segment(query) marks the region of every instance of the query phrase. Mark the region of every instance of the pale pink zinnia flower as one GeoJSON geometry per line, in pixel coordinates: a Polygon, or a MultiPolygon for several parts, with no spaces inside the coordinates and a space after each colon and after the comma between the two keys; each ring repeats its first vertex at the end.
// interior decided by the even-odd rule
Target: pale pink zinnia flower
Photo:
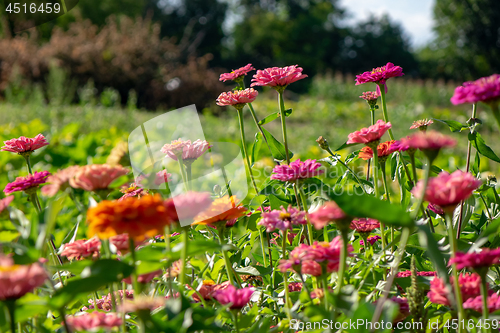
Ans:
{"type": "Polygon", "coordinates": [[[80,260],[86,257],[93,256],[98,256],[101,245],[99,238],[95,237],[90,238],[92,239],[84,240],[77,240],[71,243],[64,244],[61,252],[61,256],[65,256],[70,260],[80,260]]]}
{"type": "MultiPolygon", "coordinates": [[[[204,300],[211,300],[218,291],[221,291],[227,289],[230,284],[229,281],[224,282],[220,284],[216,284],[214,281],[210,280],[204,280],[197,290],[199,294],[203,297],[204,300]]],[[[196,293],[192,295],[192,297],[196,302],[201,302],[200,298],[197,293],[196,293]]]]}
{"type": "MultiPolygon", "coordinates": [[[[481,294],[481,279],[479,275],[475,273],[471,274],[465,273],[461,273],[458,278],[460,290],[461,291],[462,301],[466,301],[471,298],[474,298],[481,294]]],[[[448,297],[450,291],[442,279],[435,277],[430,283],[430,290],[427,295],[430,301],[436,304],[441,304],[449,306],[451,303],[448,297]]],[[[450,284],[453,285],[454,281],[454,277],[450,277],[450,284]]]]}
{"type": "MultiPolygon", "coordinates": [[[[468,299],[468,300],[463,303],[463,308],[466,309],[471,309],[476,311],[480,313],[482,313],[483,307],[483,300],[482,295],[476,296],[478,297],[468,299]]],[[[492,295],[488,296],[487,300],[488,312],[491,313],[500,310],[500,297],[498,294],[494,293],[492,295]]]]}
{"type": "Polygon", "coordinates": [[[208,192],[197,192],[191,191],[169,199],[165,201],[165,205],[171,216],[172,222],[178,222],[181,220],[193,219],[200,213],[204,211],[212,204],[212,200],[208,192]]]}
{"type": "Polygon", "coordinates": [[[161,185],[161,184],[169,182],[171,179],[172,174],[168,173],[167,170],[163,170],[156,173],[154,183],[156,185],[161,185]]]}
{"type": "Polygon", "coordinates": [[[487,103],[498,100],[500,97],[500,74],[493,74],[493,75],[486,77],[481,78],[475,81],[471,81],[463,83],[463,85],[456,88],[453,97],[449,100],[455,105],[466,103],[472,103],[483,102],[487,103]]]}
{"type": "Polygon", "coordinates": [[[127,174],[128,174],[129,170],[119,165],[113,166],[106,164],[94,164],[81,167],[76,171],[74,176],[69,181],[70,185],[75,188],[80,188],[89,191],[94,191],[108,188],[111,183],[118,178],[127,174]]]}
{"type": "Polygon", "coordinates": [[[265,227],[267,232],[271,232],[277,229],[284,231],[285,230],[292,230],[293,225],[302,225],[307,224],[305,217],[305,212],[299,210],[291,206],[289,206],[286,210],[282,205],[281,210],[274,210],[270,212],[262,213],[262,217],[258,224],[265,227]]]}
{"type": "Polygon", "coordinates": [[[214,297],[217,301],[223,305],[230,304],[230,309],[242,309],[246,305],[247,305],[251,298],[254,292],[254,288],[246,288],[238,289],[232,285],[228,285],[227,288],[218,291],[214,293],[214,297]]]}
{"type": "Polygon", "coordinates": [[[13,259],[2,254],[0,254],[0,301],[3,301],[17,299],[21,297],[27,293],[44,284],[45,280],[48,278],[47,274],[43,268],[39,263],[35,263],[28,265],[15,265],[13,259]]]}
{"type": "Polygon", "coordinates": [[[221,81],[225,82],[229,80],[231,80],[237,82],[244,76],[248,74],[251,71],[255,70],[251,63],[250,63],[245,66],[232,71],[229,73],[224,73],[220,75],[219,81],[221,81]]]}
{"type": "Polygon", "coordinates": [[[40,171],[42,172],[35,171],[33,175],[30,174],[24,177],[17,177],[15,181],[7,184],[4,190],[4,194],[10,194],[14,192],[20,191],[24,191],[28,194],[35,190],[42,184],[46,183],[47,179],[50,174],[48,171],[40,171]]]}
{"type": "Polygon", "coordinates": [[[456,145],[456,140],[448,136],[442,134],[436,131],[432,131],[424,132],[421,131],[408,137],[401,139],[402,144],[414,149],[419,149],[423,151],[432,150],[438,150],[442,148],[452,147],[456,145]]]}
{"type": "Polygon", "coordinates": [[[0,200],[0,212],[1,214],[14,199],[14,196],[8,196],[0,200]]]}
{"type": "Polygon", "coordinates": [[[403,76],[402,67],[396,66],[392,63],[388,62],[385,66],[375,68],[371,71],[367,71],[363,73],[356,76],[356,85],[365,84],[363,83],[373,82],[379,84],[384,85],[389,78],[403,76]]]}
{"type": "Polygon", "coordinates": [[[359,219],[355,219],[351,222],[350,229],[355,230],[360,233],[369,233],[376,229],[380,227],[380,222],[374,219],[368,218],[357,218],[359,219]]]}
{"type": "Polygon", "coordinates": [[[456,264],[457,271],[465,268],[474,269],[478,269],[491,266],[496,265],[500,263],[500,248],[492,249],[484,248],[479,252],[475,252],[467,253],[457,252],[454,257],[450,258],[449,264],[456,264]]]}
{"type": "Polygon", "coordinates": [[[78,314],[74,316],[67,316],[66,321],[69,327],[74,330],[79,331],[98,331],[99,329],[103,329],[110,330],[115,327],[119,327],[122,323],[121,314],[115,313],[106,313],[95,311],[90,313],[84,312],[78,314]]]}
{"type": "Polygon", "coordinates": [[[127,300],[119,307],[119,311],[122,311],[128,313],[130,312],[145,311],[145,310],[152,311],[165,305],[165,299],[157,297],[149,297],[144,295],[136,296],[133,300],[127,300]]]}
{"type": "Polygon", "coordinates": [[[276,179],[282,181],[286,181],[293,182],[299,179],[305,179],[314,177],[324,173],[324,170],[318,169],[322,165],[314,160],[309,159],[305,161],[296,160],[288,165],[284,164],[275,166],[273,169],[273,174],[271,175],[271,179],[276,179]]]}
{"type": "Polygon", "coordinates": [[[302,74],[303,69],[297,65],[282,67],[275,67],[267,68],[263,70],[257,70],[257,73],[253,77],[251,86],[260,86],[281,87],[282,89],[292,83],[307,77],[307,75],[302,74]]]}
{"type": "Polygon", "coordinates": [[[0,149],[3,151],[7,151],[16,153],[21,154],[31,154],[32,152],[49,144],[45,138],[42,134],[39,134],[33,138],[29,138],[22,136],[16,139],[15,138],[10,140],[4,141],[5,146],[0,149]]]}
{"type": "Polygon", "coordinates": [[[361,96],[358,97],[362,99],[363,99],[369,103],[369,104],[372,102],[376,102],[378,98],[379,97],[380,97],[379,93],[375,91],[376,92],[369,91],[367,92],[363,92],[361,96]]]}
{"type": "Polygon", "coordinates": [[[55,173],[51,175],[47,178],[47,184],[41,188],[41,193],[46,196],[53,197],[59,190],[63,191],[69,186],[69,182],[71,178],[75,175],[76,171],[81,167],[77,166],[70,166],[70,167],[60,170],[55,173]]]}
{"type": "Polygon", "coordinates": [[[212,147],[207,141],[199,139],[193,142],[189,140],[183,141],[180,139],[174,141],[170,144],[166,144],[162,147],[161,152],[164,153],[171,158],[176,161],[178,160],[178,156],[182,156],[183,161],[187,163],[192,162],[204,154],[208,149],[212,147]]]}
{"type": "Polygon", "coordinates": [[[354,132],[349,134],[347,144],[360,143],[366,144],[379,141],[381,137],[385,134],[386,131],[392,127],[390,122],[387,123],[379,119],[375,124],[367,128],[363,128],[359,131],[354,132]]]}
{"type": "MultiPolygon", "coordinates": [[[[101,298],[96,300],[96,304],[94,304],[94,299],[88,299],[89,307],[83,307],[82,310],[85,311],[89,309],[93,309],[96,308],[108,312],[112,310],[112,301],[111,292],[101,298]]],[[[134,299],[134,294],[133,290],[129,291],[130,290],[119,290],[114,293],[115,295],[116,302],[120,303],[123,298],[128,299],[134,299]]]]}
{"type": "Polygon", "coordinates": [[[346,220],[348,217],[338,205],[334,201],[330,201],[325,203],[325,204],[310,214],[309,213],[309,218],[312,225],[318,230],[323,228],[331,222],[346,220]]]}
{"type": "Polygon", "coordinates": [[[248,88],[244,90],[237,90],[226,92],[221,93],[217,99],[215,103],[219,106],[232,106],[239,110],[243,108],[246,103],[251,103],[257,98],[258,92],[252,88],[248,88]]]}
{"type": "MultiPolygon", "coordinates": [[[[469,173],[457,170],[450,174],[444,171],[440,173],[437,177],[430,178],[426,190],[424,199],[430,203],[442,207],[445,211],[454,209],[457,204],[471,196],[472,192],[480,186],[482,182],[469,173]]],[[[423,193],[424,181],[420,180],[411,192],[416,198],[420,198],[423,193]]]]}
{"type": "MultiPolygon", "coordinates": [[[[115,250],[119,253],[124,253],[128,251],[129,251],[130,247],[129,242],[129,235],[127,234],[121,234],[110,237],[109,240],[110,245],[114,246],[115,250]]],[[[135,245],[137,246],[137,242],[135,245]]]]}
{"type": "Polygon", "coordinates": [[[422,119],[424,120],[420,120],[414,121],[410,129],[418,129],[422,131],[425,131],[429,125],[433,124],[433,121],[429,119],[422,119]]]}

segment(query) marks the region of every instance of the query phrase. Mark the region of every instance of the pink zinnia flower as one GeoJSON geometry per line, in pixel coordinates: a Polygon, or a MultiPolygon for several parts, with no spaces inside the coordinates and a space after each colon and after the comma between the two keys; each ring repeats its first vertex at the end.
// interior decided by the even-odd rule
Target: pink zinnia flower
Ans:
{"type": "Polygon", "coordinates": [[[318,170],[322,165],[314,160],[309,159],[305,161],[300,161],[300,159],[292,162],[288,165],[284,164],[275,166],[273,169],[273,174],[271,175],[271,179],[276,179],[282,181],[286,181],[293,182],[299,179],[305,179],[314,177],[324,173],[324,170],[318,170]]]}
{"type": "Polygon", "coordinates": [[[328,223],[342,220],[346,220],[348,217],[342,210],[334,201],[329,201],[331,202],[327,202],[322,206],[309,215],[310,221],[313,226],[318,230],[323,229],[328,223]]]}
{"type": "Polygon", "coordinates": [[[388,62],[385,66],[375,68],[370,71],[365,72],[356,76],[356,85],[365,84],[363,83],[373,82],[379,84],[384,85],[389,78],[403,76],[402,67],[396,66],[392,63],[388,62]]]}
{"type": "MultiPolygon", "coordinates": [[[[376,243],[377,241],[381,239],[381,236],[375,235],[376,236],[371,236],[367,238],[367,241],[372,245],[376,243]]],[[[364,246],[364,240],[360,240],[360,245],[364,246]]]]}
{"type": "MultiPolygon", "coordinates": [[[[458,279],[462,297],[462,301],[465,301],[471,298],[474,298],[481,294],[481,279],[479,275],[475,273],[471,274],[465,273],[461,273],[458,279]]],[[[449,306],[451,304],[448,298],[449,292],[450,292],[442,279],[437,277],[430,281],[430,290],[427,295],[431,302],[437,304],[441,304],[449,306]]],[[[453,285],[454,281],[454,277],[450,277],[450,284],[453,285]]]]}
{"type": "Polygon", "coordinates": [[[112,182],[116,179],[129,173],[129,170],[119,165],[112,166],[107,164],[93,164],[91,165],[87,165],[79,168],[69,182],[72,187],[79,188],[89,191],[93,191],[107,189],[112,182]]]}
{"type": "Polygon", "coordinates": [[[391,154],[392,153],[398,151],[402,152],[406,151],[410,149],[410,147],[408,143],[408,137],[400,140],[397,140],[391,145],[389,150],[391,154]]]}
{"type": "MultiPolygon", "coordinates": [[[[88,299],[89,307],[83,307],[82,310],[85,311],[89,309],[94,309],[96,308],[108,312],[112,310],[112,303],[111,292],[101,298],[96,300],[96,304],[94,304],[94,299],[88,299]]],[[[119,290],[114,293],[115,297],[117,303],[120,303],[123,298],[128,299],[134,299],[134,293],[132,289],[132,291],[126,290],[119,290]]]]}
{"type": "Polygon", "coordinates": [[[438,150],[442,148],[451,147],[455,146],[456,140],[448,136],[442,134],[436,131],[429,131],[427,132],[419,132],[412,135],[406,138],[400,140],[402,145],[406,145],[410,148],[419,149],[424,151],[429,150],[438,150]]]}
{"type": "Polygon", "coordinates": [[[429,119],[422,119],[424,120],[420,120],[414,121],[410,129],[418,129],[422,131],[425,131],[429,125],[433,124],[433,121],[429,119]]]}
{"type": "Polygon", "coordinates": [[[66,321],[69,327],[74,330],[79,331],[96,331],[102,329],[111,330],[112,328],[120,326],[122,323],[121,315],[117,313],[106,313],[95,311],[90,313],[84,312],[74,316],[67,316],[66,321]]]}
{"type": "Polygon", "coordinates": [[[157,185],[161,185],[161,184],[169,182],[171,179],[172,174],[168,173],[167,170],[164,170],[157,172],[155,177],[154,184],[157,185]]]}
{"type": "Polygon", "coordinates": [[[96,237],[92,237],[91,239],[85,240],[77,240],[71,243],[64,244],[61,252],[61,256],[65,256],[70,260],[80,260],[86,257],[93,256],[98,256],[101,245],[100,240],[96,237]]]}
{"type": "Polygon", "coordinates": [[[385,134],[386,131],[392,127],[390,122],[386,123],[382,120],[378,120],[375,124],[367,128],[363,128],[359,131],[354,132],[349,134],[347,144],[360,143],[367,144],[373,142],[379,141],[381,137],[385,134]]]}
{"type": "Polygon", "coordinates": [[[289,206],[286,210],[282,205],[281,210],[274,210],[270,212],[262,214],[261,221],[257,224],[265,227],[267,232],[270,232],[276,229],[283,230],[292,230],[293,225],[302,225],[307,224],[305,217],[305,212],[299,210],[291,206],[289,206]]]}
{"type": "Polygon", "coordinates": [[[445,213],[443,209],[439,206],[431,203],[429,203],[427,207],[430,210],[438,215],[443,216],[445,215],[445,213]]]}
{"type": "MultiPolygon", "coordinates": [[[[424,199],[430,203],[441,207],[445,210],[450,209],[454,209],[457,204],[471,196],[472,192],[480,186],[482,182],[469,173],[457,170],[450,174],[443,171],[436,177],[430,178],[426,190],[424,199]]],[[[421,179],[411,191],[411,192],[416,198],[420,198],[422,195],[424,183],[421,179]]]]}
{"type": "MultiPolygon", "coordinates": [[[[130,247],[129,242],[129,235],[127,234],[118,234],[120,235],[116,235],[109,238],[109,243],[114,246],[118,254],[119,253],[123,253],[129,251],[130,247]]],[[[136,247],[139,244],[135,243],[136,247]]]]}
{"type": "Polygon", "coordinates": [[[21,154],[31,154],[32,152],[49,144],[45,138],[42,134],[39,134],[33,138],[29,138],[22,136],[17,139],[13,139],[4,141],[5,146],[0,149],[3,151],[7,151],[16,153],[21,154]]]}
{"type": "Polygon", "coordinates": [[[199,139],[193,142],[189,140],[185,141],[179,139],[174,141],[170,144],[166,144],[162,147],[161,152],[164,153],[171,158],[177,162],[179,154],[179,157],[182,151],[182,160],[187,163],[191,163],[197,159],[205,153],[208,149],[212,147],[207,141],[199,139]]]}
{"type": "Polygon", "coordinates": [[[483,102],[487,103],[498,100],[500,97],[500,74],[493,74],[493,75],[486,77],[481,78],[475,81],[465,82],[463,85],[456,88],[453,97],[449,100],[455,105],[466,103],[471,103],[483,102]]]}
{"type": "MultiPolygon", "coordinates": [[[[474,298],[471,298],[464,302],[463,307],[465,309],[471,309],[476,311],[480,313],[482,313],[483,307],[483,300],[482,295],[480,295],[474,298]]],[[[491,313],[500,310],[500,296],[495,293],[489,296],[488,296],[487,300],[488,312],[491,313]]]]}
{"type": "Polygon", "coordinates": [[[257,72],[253,77],[251,86],[262,86],[279,87],[283,88],[296,81],[303,79],[307,77],[307,75],[302,74],[303,69],[297,65],[283,67],[282,68],[278,67],[267,68],[263,70],[257,70],[257,72]]]}
{"type": "MultiPolygon", "coordinates": [[[[156,277],[162,274],[162,270],[161,269],[148,273],[142,274],[137,276],[137,281],[140,283],[148,283],[154,279],[156,277]]],[[[128,284],[132,284],[132,278],[130,277],[123,279],[123,283],[124,282],[128,284]]]]}
{"type": "Polygon", "coordinates": [[[402,321],[407,318],[410,314],[410,310],[407,298],[403,297],[392,296],[389,300],[399,305],[399,312],[395,319],[394,320],[395,323],[402,321]]]}
{"type": "Polygon", "coordinates": [[[254,288],[246,288],[238,289],[232,285],[228,285],[227,288],[218,291],[214,293],[214,297],[217,301],[223,305],[230,304],[230,309],[242,309],[246,305],[247,305],[251,298],[254,292],[254,288]]]}
{"type": "Polygon", "coordinates": [[[303,286],[301,282],[290,282],[288,285],[289,292],[300,292],[302,290],[303,286]]]}
{"type": "Polygon", "coordinates": [[[129,187],[126,186],[120,190],[120,191],[125,194],[117,200],[121,201],[131,197],[137,197],[139,198],[143,195],[148,193],[142,188],[140,187],[135,183],[132,183],[129,187]]]}
{"type": "Polygon", "coordinates": [[[220,106],[233,106],[237,109],[242,109],[245,104],[253,102],[257,98],[258,92],[252,88],[248,88],[244,90],[237,90],[226,92],[221,93],[217,99],[216,104],[220,106]]]}
{"type": "Polygon", "coordinates": [[[369,91],[367,92],[363,92],[361,96],[358,96],[362,99],[363,99],[369,103],[372,102],[376,102],[378,98],[379,97],[380,97],[379,93],[375,91],[376,92],[369,91]]]}
{"type": "Polygon", "coordinates": [[[140,295],[131,300],[127,300],[119,307],[119,311],[122,311],[126,313],[141,311],[152,311],[165,305],[165,299],[158,297],[151,297],[143,295],[140,295]]]}
{"type": "Polygon", "coordinates": [[[6,211],[7,206],[14,200],[14,196],[8,196],[0,200],[0,215],[5,209],[6,211]]]}
{"type": "Polygon", "coordinates": [[[10,194],[14,192],[21,191],[29,192],[33,191],[37,189],[39,185],[46,183],[47,179],[50,174],[48,171],[40,171],[42,172],[35,171],[33,175],[30,174],[24,177],[17,177],[15,181],[6,185],[4,192],[6,194],[10,194]]]}
{"type": "MultiPolygon", "coordinates": [[[[392,145],[397,141],[393,140],[392,140],[380,143],[377,147],[378,157],[381,158],[385,158],[387,157],[395,151],[392,147],[392,145]]],[[[371,147],[366,146],[361,149],[361,150],[358,155],[358,157],[364,160],[368,160],[372,158],[373,158],[373,151],[371,147]]]]}
{"type": "MultiPolygon", "coordinates": [[[[396,278],[400,278],[409,277],[411,276],[411,270],[407,270],[405,271],[401,271],[397,273],[396,278]]],[[[416,272],[417,276],[437,276],[437,273],[433,271],[427,272],[428,271],[425,271],[421,272],[416,272]]]]}
{"type": "Polygon", "coordinates": [[[21,297],[27,293],[44,284],[45,280],[48,278],[47,274],[43,268],[39,263],[35,263],[28,265],[15,265],[13,259],[2,254],[0,254],[0,301],[4,301],[8,300],[17,299],[21,297]]]}
{"type": "Polygon", "coordinates": [[[171,214],[171,217],[174,222],[178,222],[182,220],[194,219],[198,214],[205,211],[212,204],[212,200],[208,192],[197,192],[191,191],[169,199],[165,201],[165,205],[167,209],[171,214]]]}
{"type": "MultiPolygon", "coordinates": [[[[227,289],[230,284],[229,281],[224,282],[220,284],[216,284],[214,281],[210,280],[204,280],[200,287],[197,290],[204,300],[211,300],[217,292],[223,290],[227,289]]],[[[199,296],[196,293],[192,295],[193,301],[194,299],[197,303],[201,301],[199,296]]]]}
{"type": "Polygon", "coordinates": [[[41,192],[43,195],[53,197],[59,190],[63,191],[69,186],[69,182],[71,178],[75,175],[76,171],[81,167],[77,166],[70,166],[70,167],[60,170],[55,173],[51,175],[47,179],[47,184],[41,188],[41,192]]]}
{"type": "Polygon", "coordinates": [[[358,218],[360,219],[355,219],[351,222],[350,227],[353,230],[355,230],[360,233],[369,233],[376,229],[380,227],[380,222],[374,219],[368,218],[358,218]]]}
{"type": "Polygon", "coordinates": [[[255,70],[251,63],[250,63],[245,66],[232,71],[229,73],[224,73],[220,75],[220,77],[219,81],[221,81],[225,82],[229,80],[235,81],[239,81],[242,77],[246,75],[251,71],[255,70]]]}
{"type": "Polygon", "coordinates": [[[479,269],[496,265],[500,263],[500,248],[492,249],[483,248],[480,252],[465,253],[459,252],[456,253],[455,257],[450,258],[449,264],[456,264],[457,271],[464,268],[475,269],[479,269]]]}

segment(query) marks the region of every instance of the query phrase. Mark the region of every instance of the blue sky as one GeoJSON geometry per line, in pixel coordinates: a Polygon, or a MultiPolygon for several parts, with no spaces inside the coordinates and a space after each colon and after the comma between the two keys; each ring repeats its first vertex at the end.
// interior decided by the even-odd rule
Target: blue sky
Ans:
{"type": "Polygon", "coordinates": [[[432,39],[432,26],[433,22],[432,15],[432,11],[435,0],[340,0],[341,6],[348,10],[351,15],[349,23],[367,18],[371,14],[379,16],[385,13],[389,14],[393,21],[400,23],[404,27],[405,31],[411,38],[412,46],[417,47],[422,46],[432,39]]]}

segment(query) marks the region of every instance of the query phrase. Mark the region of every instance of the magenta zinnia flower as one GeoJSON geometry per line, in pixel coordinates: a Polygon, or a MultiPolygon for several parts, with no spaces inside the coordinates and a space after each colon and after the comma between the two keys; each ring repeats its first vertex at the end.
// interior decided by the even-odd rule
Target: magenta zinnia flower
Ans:
{"type": "Polygon", "coordinates": [[[99,251],[101,246],[101,242],[96,236],[88,240],[77,240],[71,243],[64,244],[62,249],[61,255],[66,257],[70,260],[77,259],[75,260],[80,260],[86,257],[92,256],[93,257],[99,255],[99,251]]]}
{"type": "Polygon", "coordinates": [[[0,254],[0,301],[4,301],[8,300],[17,299],[21,297],[27,293],[44,284],[45,280],[48,278],[47,274],[43,268],[39,263],[35,263],[28,265],[15,265],[13,259],[2,254],[0,254]]]}
{"type": "MultiPolygon", "coordinates": [[[[162,274],[163,271],[161,269],[148,273],[142,274],[137,276],[137,281],[140,283],[148,283],[154,279],[156,277],[162,274]]],[[[130,277],[123,279],[123,283],[124,282],[128,284],[132,284],[132,278],[130,277]]]]}
{"type": "Polygon", "coordinates": [[[492,266],[500,263],[500,248],[492,249],[483,248],[480,252],[465,253],[459,252],[456,253],[455,257],[450,258],[449,264],[456,264],[457,271],[464,268],[468,268],[474,270],[492,266]]]}
{"type": "Polygon", "coordinates": [[[376,229],[380,227],[380,222],[374,219],[368,218],[360,218],[358,219],[354,219],[351,223],[350,228],[360,233],[369,233],[376,229]]]}
{"type": "MultiPolygon", "coordinates": [[[[453,210],[457,204],[471,196],[472,192],[480,186],[482,182],[469,173],[457,170],[450,174],[444,171],[440,173],[437,177],[430,178],[426,190],[424,199],[430,203],[441,207],[445,210],[449,209],[453,210]]],[[[420,180],[411,192],[415,197],[420,198],[424,189],[424,181],[420,180]]]]}
{"type": "Polygon", "coordinates": [[[363,83],[373,82],[379,84],[384,85],[389,78],[403,76],[402,67],[396,66],[392,63],[388,62],[385,66],[375,68],[371,71],[368,71],[358,75],[356,75],[356,85],[365,84],[363,83]]]}
{"type": "Polygon", "coordinates": [[[48,184],[41,188],[41,194],[52,197],[60,190],[63,191],[69,186],[69,181],[75,174],[80,167],[78,166],[71,166],[67,168],[60,170],[53,174],[48,177],[47,182],[48,184]]]}
{"type": "MultiPolygon", "coordinates": [[[[465,309],[471,309],[476,311],[480,313],[482,313],[483,307],[483,300],[482,295],[480,295],[474,298],[471,298],[464,302],[463,307],[465,309]]],[[[491,313],[500,310],[500,297],[498,294],[494,293],[492,295],[488,296],[487,300],[488,312],[491,313]]]]}
{"type": "Polygon", "coordinates": [[[283,230],[292,230],[293,225],[302,225],[307,224],[305,217],[305,212],[299,210],[291,206],[289,206],[286,210],[282,205],[281,210],[274,210],[270,212],[262,214],[261,221],[257,224],[265,227],[267,232],[270,232],[276,229],[283,230]]]}
{"type": "Polygon", "coordinates": [[[22,136],[17,139],[13,139],[4,141],[5,146],[0,149],[3,151],[7,151],[16,153],[21,154],[30,154],[34,151],[49,144],[45,138],[42,134],[39,134],[33,138],[29,138],[22,136]]]}
{"type": "Polygon", "coordinates": [[[363,128],[359,131],[354,132],[349,134],[347,144],[360,143],[366,144],[379,141],[381,137],[385,134],[386,131],[392,127],[390,122],[386,123],[382,120],[378,120],[375,124],[367,128],[363,128]]]}
{"type": "MultiPolygon", "coordinates": [[[[406,271],[401,271],[397,273],[396,278],[401,278],[410,277],[411,275],[411,270],[404,270],[406,271]]],[[[429,271],[431,272],[425,271],[421,272],[416,272],[417,276],[437,276],[437,273],[434,271],[429,271]]]]}
{"type": "Polygon", "coordinates": [[[281,87],[285,87],[292,83],[307,77],[307,75],[302,74],[303,69],[297,65],[283,67],[282,68],[278,67],[267,68],[263,70],[257,70],[257,73],[253,77],[251,86],[260,86],[281,87]]]}
{"type": "Polygon", "coordinates": [[[361,96],[358,97],[362,99],[363,99],[369,103],[372,102],[376,102],[378,98],[379,97],[380,97],[379,93],[375,91],[376,92],[369,91],[367,92],[363,92],[361,96]]]}
{"type": "Polygon", "coordinates": [[[102,329],[110,330],[115,327],[119,327],[122,323],[121,314],[115,313],[106,313],[95,311],[90,313],[84,312],[78,314],[74,316],[67,316],[66,320],[69,327],[77,331],[96,331],[102,329]]]}
{"type": "MultiPolygon", "coordinates": [[[[471,274],[465,273],[461,273],[458,279],[462,297],[462,301],[466,301],[469,299],[477,297],[481,294],[481,279],[479,275],[475,273],[471,274]]],[[[430,301],[436,304],[442,304],[448,306],[451,304],[450,300],[448,299],[449,291],[446,285],[442,279],[437,277],[430,281],[430,290],[427,295],[430,301]]],[[[454,281],[454,277],[450,277],[450,284],[453,285],[454,281]]]]}
{"type": "Polygon", "coordinates": [[[328,224],[335,221],[344,220],[348,218],[346,214],[343,211],[334,201],[330,201],[325,203],[325,204],[310,214],[309,213],[309,218],[312,225],[318,230],[322,229],[328,224]]]}
{"type": "Polygon", "coordinates": [[[303,286],[301,282],[290,282],[288,285],[289,292],[296,292],[301,291],[303,286]]]}
{"type": "Polygon", "coordinates": [[[220,81],[226,82],[227,80],[231,80],[236,82],[240,80],[241,80],[242,77],[246,75],[251,71],[255,70],[251,63],[250,63],[245,66],[232,71],[229,73],[224,73],[220,75],[220,81]]]}
{"type": "Polygon", "coordinates": [[[278,165],[273,168],[273,174],[271,175],[271,179],[276,179],[282,181],[286,181],[293,182],[299,179],[305,179],[314,177],[324,173],[324,170],[319,170],[321,164],[316,162],[316,160],[309,159],[305,161],[300,161],[300,159],[292,162],[288,165],[284,164],[282,165],[278,165]]]}
{"type": "Polygon", "coordinates": [[[193,142],[189,140],[183,141],[180,139],[174,141],[170,144],[165,144],[160,151],[176,161],[178,160],[178,155],[182,157],[183,161],[187,163],[191,163],[197,159],[205,153],[208,149],[212,147],[206,140],[201,140],[199,139],[193,142]]]}
{"type": "Polygon", "coordinates": [[[500,97],[500,74],[493,74],[493,75],[486,77],[481,78],[475,81],[470,81],[463,83],[463,85],[456,88],[453,96],[450,100],[452,104],[456,105],[466,103],[472,103],[482,102],[489,103],[498,100],[500,97]]]}
{"type": "Polygon", "coordinates": [[[238,289],[232,285],[228,285],[227,288],[218,291],[214,293],[214,297],[217,301],[223,305],[230,304],[230,308],[239,310],[243,308],[250,300],[254,292],[253,288],[246,288],[238,289]]]}
{"type": "Polygon", "coordinates": [[[17,177],[15,181],[6,185],[4,192],[6,194],[10,194],[14,192],[21,191],[30,192],[37,189],[39,185],[46,183],[48,177],[49,177],[50,173],[48,171],[36,172],[32,175],[30,174],[25,177],[17,177]]]}
{"type": "Polygon", "coordinates": [[[221,93],[217,99],[216,104],[220,106],[233,106],[237,109],[241,109],[245,104],[253,102],[257,98],[258,92],[252,88],[248,88],[244,90],[237,90],[226,92],[221,93]]]}
{"type": "MultiPolygon", "coordinates": [[[[381,236],[375,235],[376,236],[371,236],[367,238],[367,241],[371,244],[369,245],[374,245],[377,241],[381,239],[381,236]]],[[[364,240],[360,240],[360,245],[364,246],[364,240]]]]}
{"type": "Polygon", "coordinates": [[[74,176],[70,179],[69,184],[75,188],[80,188],[87,191],[93,191],[107,189],[112,182],[116,179],[129,173],[129,170],[119,165],[112,166],[107,164],[93,164],[81,167],[75,172],[74,176]]]}

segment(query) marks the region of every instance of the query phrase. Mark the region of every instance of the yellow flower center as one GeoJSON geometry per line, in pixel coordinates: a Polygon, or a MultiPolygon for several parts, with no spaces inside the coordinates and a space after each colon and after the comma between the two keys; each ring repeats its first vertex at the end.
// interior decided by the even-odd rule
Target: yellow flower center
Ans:
{"type": "Polygon", "coordinates": [[[279,217],[280,217],[281,220],[287,220],[291,219],[291,214],[283,212],[281,212],[279,217]]]}

